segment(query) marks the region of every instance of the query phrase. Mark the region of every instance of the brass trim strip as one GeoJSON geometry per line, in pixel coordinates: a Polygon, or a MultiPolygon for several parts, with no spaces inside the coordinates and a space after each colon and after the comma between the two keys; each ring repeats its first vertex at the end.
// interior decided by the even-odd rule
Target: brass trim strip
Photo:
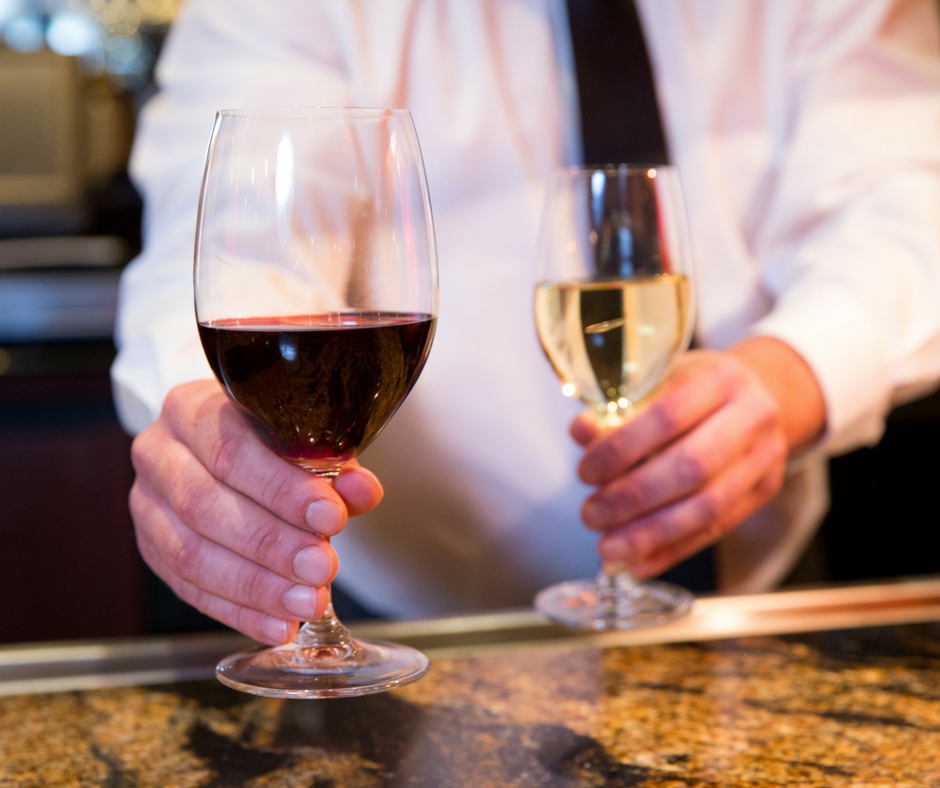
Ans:
{"type": "MultiPolygon", "coordinates": [[[[403,642],[425,650],[432,657],[467,655],[494,648],[529,647],[564,644],[573,647],[606,647],[658,644],[750,636],[940,621],[940,577],[902,579],[889,583],[784,591],[764,594],[700,597],[687,617],[659,627],[600,633],[569,629],[552,624],[533,610],[507,611],[419,621],[371,623],[352,627],[357,636],[403,642]]],[[[253,646],[251,640],[234,633],[207,634],[116,640],[28,644],[0,647],[0,695],[67,691],[103,687],[151,684],[211,678],[215,663],[225,655],[253,646]]]]}

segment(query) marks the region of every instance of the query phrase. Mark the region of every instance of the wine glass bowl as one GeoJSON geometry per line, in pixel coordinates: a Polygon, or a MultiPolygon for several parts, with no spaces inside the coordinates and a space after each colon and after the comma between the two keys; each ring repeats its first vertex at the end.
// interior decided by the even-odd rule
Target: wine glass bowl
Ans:
{"type": "MultiPolygon", "coordinates": [[[[605,429],[616,428],[656,392],[691,339],[694,317],[692,270],[677,173],[671,166],[635,167],[623,165],[600,168],[567,168],[554,173],[548,188],[537,260],[535,320],[540,343],[561,382],[564,395],[579,398],[596,412],[605,429]]],[[[593,579],[562,583],[545,589],[536,598],[535,607],[552,619],[569,625],[599,629],[630,628],[663,622],[688,612],[693,596],[686,590],[663,582],[635,582],[624,565],[610,563],[593,579]]]]}
{"type": "MultiPolygon", "coordinates": [[[[328,480],[334,477],[376,437],[412,389],[427,358],[434,335],[438,304],[437,258],[429,198],[420,149],[410,114],[405,110],[346,108],[290,108],[222,111],[217,114],[208,149],[197,221],[194,273],[195,307],[199,335],[211,369],[261,441],[286,460],[328,480]]],[[[219,663],[216,674],[223,683],[251,693],[276,697],[324,697],[359,695],[382,691],[420,678],[430,666],[426,655],[404,645],[356,640],[336,618],[331,604],[320,621],[303,623],[293,644],[236,654],[219,663]]]]}
{"type": "Polygon", "coordinates": [[[388,313],[340,313],[281,317],[224,319],[199,324],[199,333],[212,369],[235,402],[243,408],[261,438],[281,457],[320,476],[335,478],[342,466],[369,445],[407,395],[423,367],[434,331],[435,319],[428,315],[388,313]]]}

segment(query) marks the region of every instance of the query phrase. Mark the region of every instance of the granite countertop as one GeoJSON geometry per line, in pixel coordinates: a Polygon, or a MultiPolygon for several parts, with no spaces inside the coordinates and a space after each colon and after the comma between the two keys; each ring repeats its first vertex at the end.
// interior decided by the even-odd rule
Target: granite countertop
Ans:
{"type": "Polygon", "coordinates": [[[0,697],[0,786],[295,786],[309,788],[396,786],[641,786],[647,788],[699,786],[940,786],[940,624],[927,622],[781,635],[628,645],[590,638],[497,646],[434,657],[430,674],[416,684],[382,695],[343,700],[285,701],[243,695],[211,680],[0,697]]]}

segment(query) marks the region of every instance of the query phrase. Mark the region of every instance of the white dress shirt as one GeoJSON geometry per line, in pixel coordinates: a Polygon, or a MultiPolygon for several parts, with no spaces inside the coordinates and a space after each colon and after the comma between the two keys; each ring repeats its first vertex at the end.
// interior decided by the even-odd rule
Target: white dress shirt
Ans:
{"type": "MultiPolygon", "coordinates": [[[[211,375],[199,344],[192,304],[192,246],[203,159],[214,112],[225,107],[331,105],[408,107],[412,110],[425,159],[438,239],[441,293],[438,331],[428,364],[411,396],[361,462],[376,472],[387,490],[383,503],[336,538],[341,582],[367,605],[390,615],[417,616],[530,603],[535,590],[551,582],[595,573],[597,539],[579,524],[578,510],[589,491],[574,478],[579,451],[566,432],[580,405],[565,398],[537,343],[532,315],[535,242],[546,176],[552,168],[580,160],[576,88],[564,0],[188,0],[170,34],[157,72],[161,91],[143,110],[131,171],[145,198],[145,250],[124,274],[117,337],[120,352],[112,372],[119,413],[130,432],[147,427],[172,386],[211,375]]],[[[768,589],[787,574],[827,507],[824,455],[878,440],[890,404],[926,391],[940,375],[940,51],[934,3],[863,0],[638,0],[670,150],[684,190],[697,275],[698,339],[701,345],[723,349],[751,334],[773,335],[797,349],[815,372],[825,396],[828,422],[824,441],[793,467],[782,494],[719,545],[721,587],[740,591],[768,589]]]]}

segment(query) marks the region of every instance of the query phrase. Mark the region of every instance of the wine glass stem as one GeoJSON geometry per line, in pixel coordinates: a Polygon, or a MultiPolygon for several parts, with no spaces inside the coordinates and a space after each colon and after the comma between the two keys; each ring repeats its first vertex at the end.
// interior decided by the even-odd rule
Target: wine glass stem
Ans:
{"type": "Polygon", "coordinates": [[[594,583],[597,590],[597,597],[602,607],[612,612],[617,611],[627,600],[631,599],[638,586],[637,582],[623,562],[615,561],[608,561],[603,563],[601,570],[596,577],[594,583]]]}
{"type": "Polygon", "coordinates": [[[613,582],[615,579],[622,584],[632,585],[636,582],[626,564],[621,561],[604,561],[598,578],[607,578],[607,582],[613,582]]]}
{"type": "Polygon", "coordinates": [[[599,412],[599,422],[603,433],[611,431],[623,425],[628,419],[631,414],[632,406],[628,406],[625,408],[620,408],[615,411],[604,410],[599,412]]]}
{"type": "MultiPolygon", "coordinates": [[[[324,612],[318,620],[303,623],[298,631],[294,642],[300,647],[313,649],[326,648],[348,648],[352,638],[349,631],[340,621],[334,611],[331,599],[331,586],[327,584],[326,589],[330,599],[324,612]]],[[[321,469],[308,469],[308,471],[331,484],[341,470],[337,467],[321,469]]],[[[322,536],[324,541],[329,542],[329,536],[322,536]]]]}
{"type": "Polygon", "coordinates": [[[339,621],[334,612],[331,602],[318,620],[304,623],[299,629],[295,638],[295,643],[304,648],[327,648],[344,647],[348,645],[351,639],[350,631],[339,621]]]}

